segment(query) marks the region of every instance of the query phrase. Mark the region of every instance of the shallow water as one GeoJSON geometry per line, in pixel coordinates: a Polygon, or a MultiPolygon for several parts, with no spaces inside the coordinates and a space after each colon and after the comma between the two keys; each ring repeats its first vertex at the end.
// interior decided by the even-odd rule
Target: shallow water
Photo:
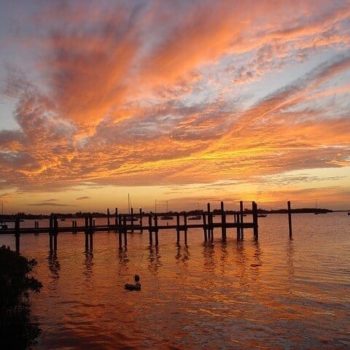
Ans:
{"type": "MultiPolygon", "coordinates": [[[[119,251],[117,234],[97,232],[94,236],[94,251],[85,253],[84,234],[59,234],[57,256],[48,253],[48,235],[22,235],[21,240],[21,251],[25,256],[36,258],[38,263],[35,273],[44,286],[40,294],[31,296],[33,316],[40,322],[42,334],[38,341],[37,349],[67,348],[112,349],[120,348],[131,349],[155,348],[160,349],[239,349],[243,348],[276,349],[350,349],[350,218],[344,212],[324,215],[293,215],[293,240],[289,241],[286,215],[272,215],[259,219],[259,242],[254,242],[251,230],[246,230],[244,242],[236,242],[235,232],[229,230],[227,243],[221,243],[219,230],[215,231],[214,245],[204,245],[202,230],[191,230],[188,234],[188,246],[176,246],[176,233],[172,231],[159,233],[159,248],[148,247],[148,232],[128,234],[128,251],[119,251]],[[123,289],[124,283],[131,282],[135,273],[141,276],[142,292],[129,292],[123,289]]],[[[14,245],[14,237],[0,235],[0,244],[14,245]]],[[[68,221],[59,224],[71,225],[68,221]]]]}

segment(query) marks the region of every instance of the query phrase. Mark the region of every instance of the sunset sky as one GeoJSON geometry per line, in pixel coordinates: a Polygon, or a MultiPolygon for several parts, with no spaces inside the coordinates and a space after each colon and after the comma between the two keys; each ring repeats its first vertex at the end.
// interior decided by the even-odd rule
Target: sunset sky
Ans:
{"type": "Polygon", "coordinates": [[[235,208],[239,200],[255,200],[264,208],[283,207],[288,199],[296,206],[315,206],[342,209],[350,209],[350,0],[239,1],[199,0],[58,1],[0,0],[0,197],[6,212],[74,212],[80,210],[104,210],[108,207],[126,209],[128,192],[134,207],[153,208],[156,200],[158,210],[164,210],[167,200],[170,209],[203,207],[207,201],[225,200],[228,208],[235,208]]]}

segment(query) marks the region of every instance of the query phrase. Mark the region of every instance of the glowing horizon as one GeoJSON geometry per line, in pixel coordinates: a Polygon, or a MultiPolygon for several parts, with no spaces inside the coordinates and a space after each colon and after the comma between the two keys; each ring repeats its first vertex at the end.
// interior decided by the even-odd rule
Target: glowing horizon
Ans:
{"type": "Polygon", "coordinates": [[[8,212],[73,212],[81,210],[104,210],[108,207],[127,208],[127,193],[131,194],[135,207],[153,208],[156,200],[161,207],[168,200],[170,209],[203,207],[206,202],[223,200],[233,208],[239,200],[256,201],[265,208],[283,207],[288,199],[297,207],[315,206],[350,210],[350,2],[346,0],[332,1],[266,1],[252,2],[226,1],[150,1],[136,0],[124,2],[103,1],[99,2],[72,1],[61,3],[1,1],[0,28],[0,198],[8,212]]]}

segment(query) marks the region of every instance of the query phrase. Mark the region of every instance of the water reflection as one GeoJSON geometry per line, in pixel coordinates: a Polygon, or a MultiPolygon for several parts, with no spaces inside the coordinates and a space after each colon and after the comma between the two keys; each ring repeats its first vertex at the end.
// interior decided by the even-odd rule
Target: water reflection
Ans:
{"type": "Polygon", "coordinates": [[[48,258],[48,266],[49,270],[51,273],[52,282],[56,281],[59,279],[60,265],[56,251],[52,251],[50,250],[48,258]]]}
{"type": "Polygon", "coordinates": [[[255,239],[252,243],[254,248],[253,261],[250,265],[250,266],[252,269],[252,279],[254,282],[257,281],[260,274],[260,269],[262,265],[262,253],[259,242],[256,240],[255,239]]]}
{"type": "Polygon", "coordinates": [[[149,246],[149,250],[148,261],[149,262],[148,267],[149,271],[153,274],[156,275],[158,272],[159,267],[163,266],[162,265],[160,260],[161,256],[159,254],[159,248],[157,247],[149,246]]]}
{"type": "Polygon", "coordinates": [[[222,243],[221,241],[220,252],[221,252],[220,257],[220,272],[223,274],[225,274],[225,268],[227,261],[228,255],[227,246],[227,242],[223,241],[222,243]]]}
{"type": "Polygon", "coordinates": [[[92,250],[87,250],[85,253],[85,258],[84,262],[85,268],[84,275],[88,281],[92,276],[93,272],[93,254],[92,250]]]}
{"type": "Polygon", "coordinates": [[[215,246],[212,244],[204,244],[203,249],[203,258],[204,266],[205,270],[210,271],[214,271],[216,267],[215,254],[215,246]]]}
{"type": "Polygon", "coordinates": [[[294,280],[294,253],[295,253],[293,240],[289,240],[287,243],[286,251],[287,259],[288,278],[289,282],[290,281],[294,280]]]}
{"type": "Polygon", "coordinates": [[[123,268],[127,268],[129,262],[128,253],[126,248],[121,248],[123,249],[119,249],[118,252],[119,266],[123,268]]]}
{"type": "Polygon", "coordinates": [[[237,268],[235,269],[238,279],[239,277],[239,282],[240,286],[244,286],[248,284],[247,267],[247,256],[246,252],[245,243],[244,241],[237,241],[236,247],[233,251],[236,256],[236,260],[237,268]]]}
{"type": "Polygon", "coordinates": [[[181,262],[187,265],[187,263],[190,258],[190,253],[188,247],[189,246],[183,246],[177,245],[176,248],[176,254],[175,256],[177,263],[181,262]]]}

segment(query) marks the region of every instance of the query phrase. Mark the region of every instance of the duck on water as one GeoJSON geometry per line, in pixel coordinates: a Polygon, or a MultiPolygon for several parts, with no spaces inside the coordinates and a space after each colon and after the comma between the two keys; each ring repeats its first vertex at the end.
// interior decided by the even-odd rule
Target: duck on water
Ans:
{"type": "Polygon", "coordinates": [[[139,291],[141,290],[141,286],[140,279],[139,275],[135,275],[134,278],[135,283],[133,284],[125,284],[125,289],[131,291],[139,291]]]}

